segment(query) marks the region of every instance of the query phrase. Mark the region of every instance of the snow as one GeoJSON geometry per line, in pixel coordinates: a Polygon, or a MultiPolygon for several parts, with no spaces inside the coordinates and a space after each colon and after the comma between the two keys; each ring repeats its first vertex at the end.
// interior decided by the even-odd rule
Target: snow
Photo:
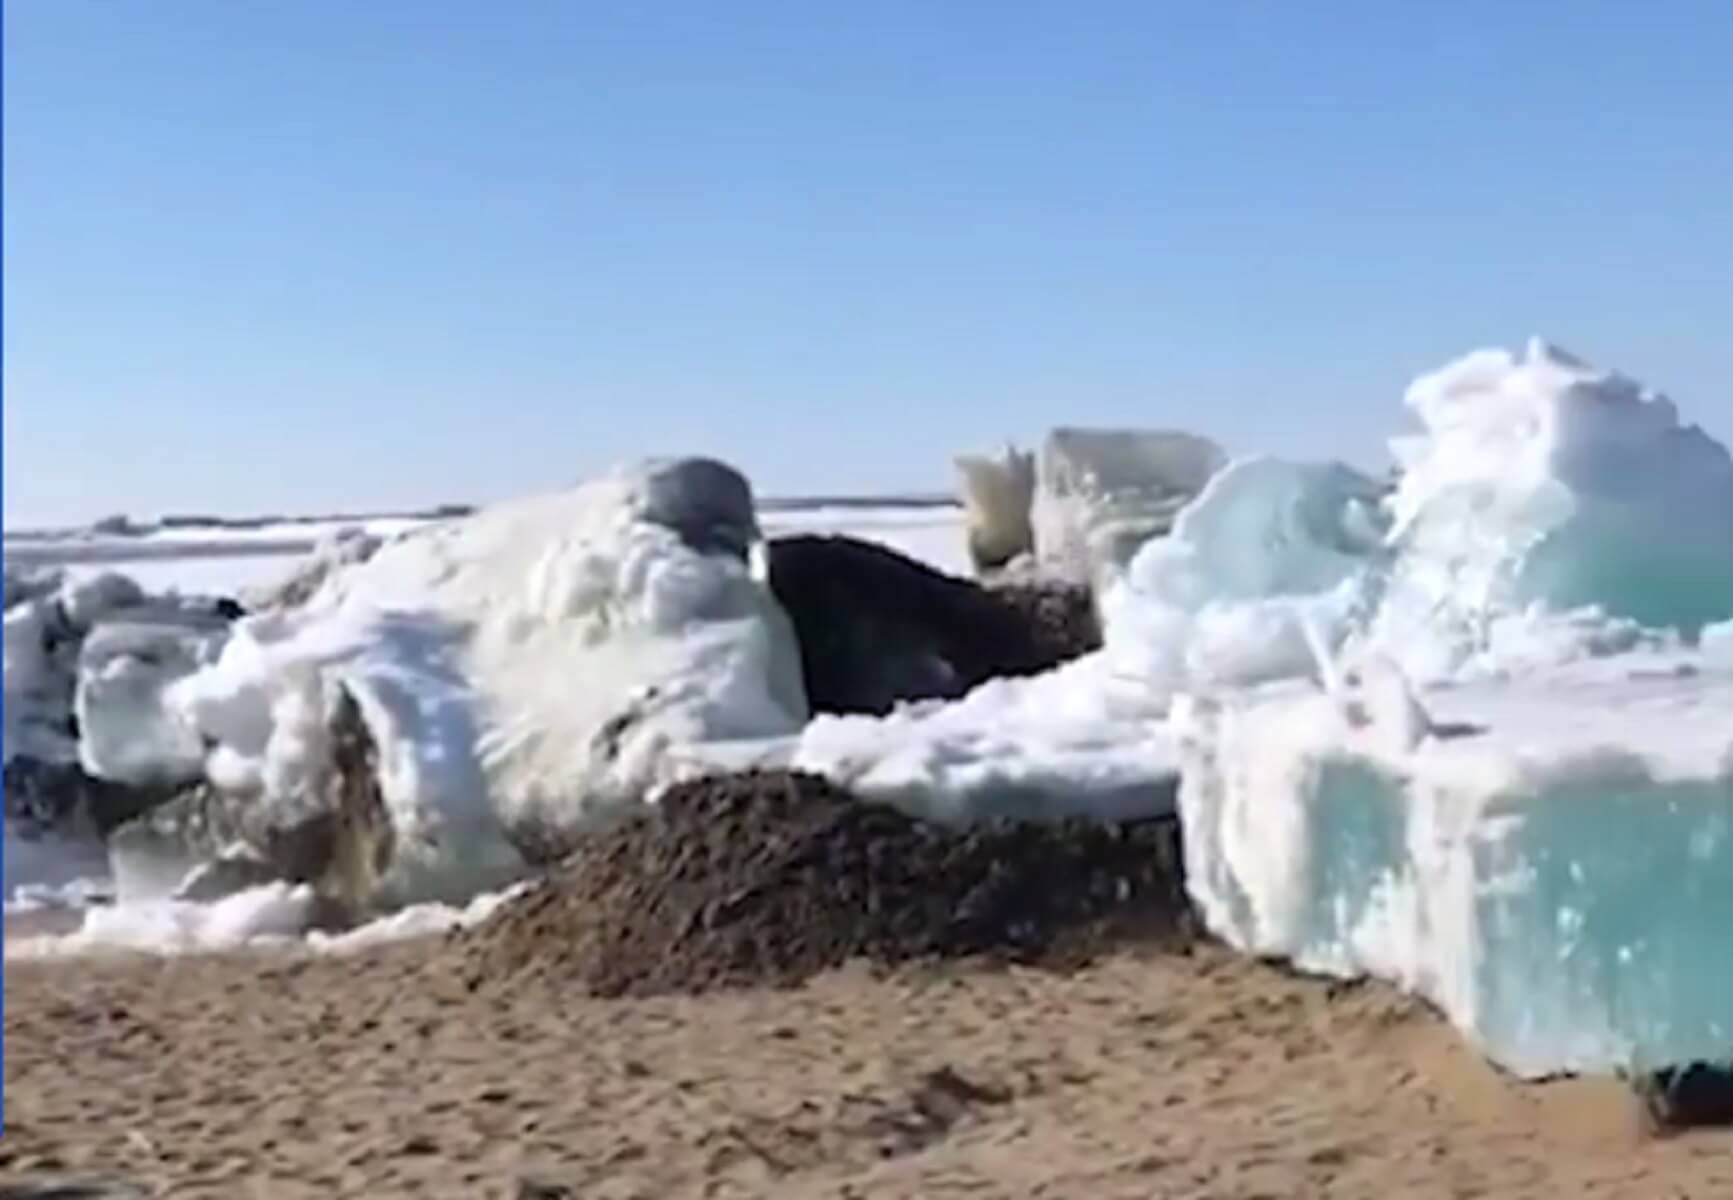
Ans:
{"type": "MultiPolygon", "coordinates": [[[[220,732],[218,749],[198,766],[230,786],[262,787],[268,762],[280,771],[308,758],[310,700],[307,671],[371,680],[378,705],[395,706],[390,720],[373,711],[372,726],[399,731],[385,760],[406,792],[419,787],[417,772],[450,782],[467,770],[475,793],[485,787],[473,758],[446,750],[476,743],[474,694],[450,622],[424,610],[410,567],[393,568],[400,607],[361,603],[331,606],[316,621],[289,622],[263,617],[243,623],[230,641],[201,645],[202,626],[177,627],[174,605],[153,604],[143,625],[105,623],[83,648],[70,644],[56,674],[43,652],[43,631],[53,623],[55,593],[108,571],[98,538],[80,537],[70,565],[52,556],[66,541],[25,539],[49,566],[23,570],[8,563],[7,746],[18,743],[16,724],[33,715],[26,747],[69,762],[79,754],[63,727],[73,708],[73,663],[82,658],[84,750],[100,773],[126,778],[182,774],[203,723],[220,732]],[[184,677],[188,655],[207,665],[215,649],[226,659],[168,702],[169,685],[184,677]],[[42,598],[39,608],[13,615],[17,601],[42,598]],[[133,747],[146,750],[136,762],[127,757],[133,747]],[[271,681],[296,674],[296,686],[271,681]],[[40,728],[53,736],[32,742],[40,728]]],[[[253,579],[271,585],[323,558],[326,568],[353,565],[364,542],[410,537],[430,523],[407,520],[325,525],[298,522],[253,528],[162,531],[108,542],[162,546],[163,558],[122,558],[125,571],[153,592],[237,594],[253,579]],[[232,550],[314,538],[311,554],[298,560],[279,552],[240,558],[232,550]]],[[[893,504],[876,508],[842,505],[770,512],[761,519],[768,533],[839,532],[883,540],[943,568],[963,569],[961,512],[949,506],[893,504]]],[[[7,911],[42,907],[80,908],[115,894],[106,853],[95,840],[27,839],[9,833],[4,840],[7,911]]],[[[778,722],[778,736],[662,745],[656,752],[671,777],[714,768],[744,746],[751,761],[787,757],[794,747],[790,724],[778,722]]],[[[453,838],[486,846],[480,869],[461,870],[440,890],[461,893],[522,869],[515,854],[502,850],[489,812],[486,836],[453,838]]],[[[444,906],[411,905],[384,921],[413,923],[444,906]]],[[[146,887],[151,902],[165,902],[178,877],[146,887]]],[[[280,774],[274,787],[293,790],[291,777],[280,774]]],[[[551,510],[539,533],[563,519],[551,510]]],[[[429,885],[407,883],[407,895],[429,885]]]]}
{"type": "Polygon", "coordinates": [[[962,509],[947,505],[912,505],[880,508],[859,508],[824,506],[807,509],[761,512],[760,521],[766,538],[808,534],[845,534],[878,542],[947,573],[967,578],[971,573],[962,509]]]}
{"type": "Polygon", "coordinates": [[[818,717],[802,731],[791,765],[826,775],[866,797],[893,804],[915,815],[958,824],[990,818],[1050,819],[1081,813],[1113,820],[1172,812],[1178,760],[1163,723],[1167,699],[1136,678],[1115,677],[1105,656],[1095,654],[1034,678],[991,680],[957,702],[907,705],[885,717],[818,717]]]}
{"type": "Polygon", "coordinates": [[[8,827],[0,838],[0,878],[5,882],[4,912],[8,914],[55,908],[81,909],[94,900],[108,896],[106,851],[97,839],[55,836],[25,837],[8,827]]]}
{"type": "Polygon", "coordinates": [[[447,933],[454,930],[471,928],[487,920],[507,904],[526,893],[533,884],[521,883],[499,891],[482,893],[462,906],[434,903],[413,905],[341,933],[328,934],[315,930],[308,934],[308,945],[316,951],[331,954],[355,953],[399,941],[447,933]]]}
{"type": "Polygon", "coordinates": [[[96,953],[133,952],[180,954],[286,944],[305,933],[316,901],[310,886],[276,883],[240,892],[207,905],[171,900],[97,906],[86,910],[82,927],[72,933],[7,940],[6,959],[69,957],[96,953]]]}
{"type": "MultiPolygon", "coordinates": [[[[1211,930],[1234,946],[1335,975],[1380,975],[1429,998],[1497,1062],[1524,1075],[1658,1066],[1733,1053],[1725,1002],[1733,977],[1720,920],[1733,896],[1733,459],[1659,396],[1537,341],[1518,353],[1481,351],[1415,382],[1406,399],[1420,431],[1393,444],[1403,474],[1391,488],[1339,464],[1180,453],[1197,471],[1137,511],[1172,530],[1121,558],[1143,535],[1093,500],[1115,491],[1111,474],[1075,472],[1061,493],[1103,572],[1104,649],[1037,678],[993,681],[955,703],[910,704],[883,718],[807,718],[788,626],[736,549],[726,489],[656,489],[641,469],[401,535],[364,563],[339,566],[304,609],[244,620],[205,666],[139,678],[118,709],[163,764],[183,763],[185,747],[156,722],[181,722],[207,743],[206,777],[284,805],[305,802],[322,757],[332,686],[350,690],[379,746],[384,798],[400,842],[376,900],[399,909],[382,924],[311,944],[330,948],[451,926],[521,871],[505,831],[540,824],[574,831],[707,767],[778,763],[820,771],[865,794],[941,820],[1181,812],[1190,890],[1211,930]]],[[[203,905],[118,906],[64,944],[204,947],[276,939],[306,928],[308,898],[282,885],[203,905]]],[[[958,510],[911,507],[866,514],[844,508],[764,515],[769,533],[850,529],[964,573],[967,542],[958,510]]],[[[7,607],[7,746],[46,727],[13,724],[56,671],[41,636],[54,615],[40,596],[7,607]]],[[[92,638],[87,666],[102,676],[105,641],[92,638]]]]}
{"type": "Polygon", "coordinates": [[[409,939],[438,935],[480,924],[527,890],[528,883],[481,894],[460,906],[432,902],[412,905],[338,934],[310,928],[316,905],[311,887],[273,882],[206,903],[164,899],[92,907],[86,913],[82,927],[70,933],[36,935],[6,940],[6,960],[65,958],[132,952],[160,955],[206,954],[246,950],[305,948],[316,953],[337,955],[361,952],[409,939]]]}

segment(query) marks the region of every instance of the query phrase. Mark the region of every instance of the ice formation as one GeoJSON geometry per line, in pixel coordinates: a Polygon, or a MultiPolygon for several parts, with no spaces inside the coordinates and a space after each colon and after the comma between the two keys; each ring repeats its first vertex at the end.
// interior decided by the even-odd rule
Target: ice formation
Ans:
{"type": "Polygon", "coordinates": [[[806,718],[797,651],[785,619],[745,563],[756,528],[746,481],[717,463],[682,460],[621,471],[570,491],[497,506],[474,517],[423,529],[331,573],[301,608],[243,619],[210,664],[176,679],[168,668],[152,679],[90,695],[92,717],[132,728],[95,765],[132,774],[184,772],[190,747],[203,747],[202,773],[212,786],[281,811],[321,803],[333,684],[352,694],[377,749],[379,785],[392,830],[391,857],[368,901],[382,905],[467,898],[523,871],[518,845],[546,834],[565,835],[653,792],[680,760],[668,748],[709,739],[790,734],[806,718]]]}
{"type": "Polygon", "coordinates": [[[1035,551],[1032,512],[1035,483],[1035,456],[1008,446],[998,459],[975,455],[957,456],[955,463],[967,526],[967,542],[971,561],[977,574],[999,569],[1035,551]]]}
{"type": "Polygon", "coordinates": [[[817,720],[804,733],[795,762],[829,772],[865,793],[960,820],[997,812],[1106,811],[1166,776],[1178,778],[1191,889],[1212,929],[1235,945],[1323,971],[1386,976],[1431,997],[1496,1060],[1521,1073],[1650,1066],[1733,1054],[1733,1018],[1723,1015],[1733,968],[1716,916],[1733,898],[1733,466],[1723,448],[1679,422],[1667,401],[1537,342],[1520,355],[1481,352],[1416,383],[1408,399],[1424,430],[1395,447],[1405,472],[1396,491],[1340,465],[1240,459],[1214,475],[1164,538],[1147,542],[1103,595],[1105,650],[1047,677],[988,686],[955,705],[913,707],[884,720],[817,720]]]}
{"type": "Polygon", "coordinates": [[[228,622],[214,616],[170,611],[155,614],[142,612],[99,625],[85,639],[79,653],[74,709],[79,729],[79,756],[84,769],[94,776],[136,785],[189,782],[201,774],[205,749],[196,732],[164,707],[163,699],[168,686],[213,661],[228,637],[228,622]]]}
{"type": "Polygon", "coordinates": [[[1393,547],[1400,553],[1373,636],[1400,652],[1408,670],[1424,677],[1446,677],[1487,646],[1489,623],[1535,604],[1554,612],[1590,607],[1649,629],[1671,628],[1688,637],[1733,613],[1733,466],[1727,450],[1694,426],[1682,426],[1671,402],[1616,374],[1598,372],[1558,349],[1534,340],[1521,358],[1502,351],[1480,351],[1414,383],[1405,401],[1423,424],[1423,434],[1393,443],[1404,473],[1393,501],[1393,547]]]}
{"type": "Polygon", "coordinates": [[[1181,805],[1190,887],[1210,927],[1242,949],[1332,974],[1377,974],[1431,998],[1496,1061],[1520,1075],[1657,1067],[1733,1055],[1733,964],[1722,916],[1733,901],[1733,670],[1680,675],[1677,662],[1639,655],[1577,664],[1518,681],[1477,683],[1435,692],[1419,738],[1399,702],[1372,706],[1371,720],[1355,725],[1331,696],[1290,684],[1192,706],[1180,725],[1184,764],[1181,805]]]}
{"type": "Polygon", "coordinates": [[[1214,477],[1176,519],[1170,536],[1150,542],[1134,557],[1124,575],[1108,586],[1101,602],[1108,653],[1122,669],[1167,694],[1311,674],[1319,667],[1319,655],[1340,643],[1368,602],[1369,584],[1382,555],[1378,483],[1341,464],[1301,464],[1266,458],[1237,460],[1214,477]]]}
{"type": "MultiPolygon", "coordinates": [[[[1382,554],[1310,555],[1292,585],[1304,598],[1314,668],[1302,671],[1286,624],[1253,620],[1287,576],[1266,548],[1240,589],[1218,559],[1203,590],[1233,623],[1260,630],[1258,660],[1315,676],[1323,687],[1264,671],[1265,686],[1222,691],[1186,685],[1173,726],[1183,759],[1180,801],[1191,890],[1212,929],[1236,946],[1324,971],[1385,976],[1432,998],[1497,1061],[1522,1074],[1652,1067],[1733,1055],[1733,1019],[1725,1012],[1733,965],[1717,915],[1733,900],[1733,658],[1723,652],[1733,592],[1733,461],[1700,431],[1681,427],[1668,402],[1536,342],[1521,357],[1482,352],[1415,384],[1408,397],[1426,432],[1396,447],[1404,468],[1382,554]],[[1338,640],[1317,628],[1346,614],[1338,640]]],[[[1184,591],[1185,537],[1148,547],[1130,571],[1130,603],[1109,611],[1109,638],[1154,645],[1145,595],[1184,591]]],[[[1229,535],[1224,547],[1233,565],[1252,543],[1229,535]]],[[[1207,494],[1180,521],[1186,527],[1213,502],[1207,494]]]]}
{"type": "Polygon", "coordinates": [[[1049,432],[1038,455],[1032,515],[1036,552],[1047,568],[1082,582],[1098,582],[1119,571],[1143,543],[1166,533],[1177,514],[1227,461],[1221,447],[1198,435],[1175,431],[1107,430],[1059,428],[1049,432]]]}
{"type": "MultiPolygon", "coordinates": [[[[684,772],[785,762],[826,773],[867,795],[943,819],[1159,811],[1177,802],[1186,827],[1188,884],[1209,926],[1233,945],[1326,972],[1382,975],[1432,998],[1491,1056],[1521,1074],[1652,1066],[1733,1055],[1733,961],[1720,930],[1733,880],[1733,460],[1659,397],[1537,342],[1520,354],[1479,352],[1415,383],[1407,400],[1422,429],[1394,446],[1402,472],[1395,490],[1345,467],[1253,458],[1225,464],[1201,439],[1073,446],[1050,455],[1038,520],[1103,578],[1104,649],[1041,677],[993,681],[954,703],[909,705],[883,718],[806,718],[788,624],[739,557],[753,524],[744,485],[703,473],[628,473],[411,535],[332,571],[302,608],[243,621],[211,663],[182,676],[186,654],[164,653],[157,676],[116,674],[115,709],[165,770],[184,770],[189,746],[165,721],[195,731],[209,781],[290,804],[320,755],[322,688],[336,680],[355,694],[380,747],[380,783],[405,844],[393,861],[389,898],[463,900],[518,867],[508,830],[545,824],[578,829],[684,772]],[[1172,488],[1116,489],[1115,455],[1174,468],[1172,488]]],[[[298,892],[286,885],[221,900],[222,915],[163,907],[143,933],[115,915],[90,940],[168,939],[191,945],[304,923],[298,892]]],[[[15,611],[8,578],[7,749],[53,725],[27,722],[54,648],[41,637],[52,610],[15,611]]],[[[93,684],[136,637],[121,632],[91,640],[86,665],[93,684]]],[[[120,739],[92,760],[131,773],[149,765],[120,739]]],[[[457,910],[409,908],[399,926],[440,925],[457,910]]]]}

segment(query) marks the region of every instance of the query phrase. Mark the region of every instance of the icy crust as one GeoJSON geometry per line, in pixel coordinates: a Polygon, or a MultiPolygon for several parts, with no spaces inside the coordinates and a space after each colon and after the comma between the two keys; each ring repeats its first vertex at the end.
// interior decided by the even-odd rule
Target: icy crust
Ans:
{"type": "Polygon", "coordinates": [[[1181,724],[1184,768],[1180,799],[1190,889],[1210,928],[1237,947],[1327,974],[1381,976],[1430,998],[1496,1062],[1523,1076],[1639,1068],[1726,1058],[1733,1050],[1733,970],[1724,917],[1733,901],[1733,670],[1684,675],[1660,658],[1650,664],[1595,662],[1505,684],[1485,683],[1434,693],[1427,729],[1412,745],[1390,733],[1388,711],[1356,728],[1338,700],[1292,684],[1194,707],[1181,724]]]}
{"type": "MultiPolygon", "coordinates": [[[[745,566],[745,545],[753,533],[749,493],[741,520],[711,509],[714,480],[690,478],[689,462],[636,467],[562,493],[504,504],[468,519],[417,531],[330,575],[302,609],[242,620],[214,664],[171,685],[163,702],[207,752],[204,774],[216,787],[286,809],[305,802],[328,752],[321,743],[328,684],[341,683],[355,698],[379,753],[379,783],[395,837],[394,857],[379,882],[379,903],[462,899],[522,872],[517,844],[544,831],[570,833],[669,782],[676,746],[713,739],[792,734],[806,717],[796,648],[785,618],[745,566]]],[[[151,743],[173,752],[178,743],[158,737],[151,743]]]]}

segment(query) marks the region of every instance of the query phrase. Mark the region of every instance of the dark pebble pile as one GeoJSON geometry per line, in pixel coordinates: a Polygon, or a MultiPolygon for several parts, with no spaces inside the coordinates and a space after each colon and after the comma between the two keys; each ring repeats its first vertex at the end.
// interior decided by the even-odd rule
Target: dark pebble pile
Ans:
{"type": "Polygon", "coordinates": [[[1049,825],[988,825],[959,830],[919,821],[888,807],[862,801],[819,777],[786,772],[757,772],[699,780],[675,788],[653,809],[585,842],[540,887],[479,928],[455,936],[463,970],[475,988],[529,973],[558,976],[604,996],[694,992],[720,987],[793,984],[823,969],[859,958],[882,964],[976,956],[1057,966],[1077,965],[1108,944],[1131,938],[1169,940],[1189,935],[1176,821],[1160,819],[1114,824],[1078,821],[1049,825]]]}

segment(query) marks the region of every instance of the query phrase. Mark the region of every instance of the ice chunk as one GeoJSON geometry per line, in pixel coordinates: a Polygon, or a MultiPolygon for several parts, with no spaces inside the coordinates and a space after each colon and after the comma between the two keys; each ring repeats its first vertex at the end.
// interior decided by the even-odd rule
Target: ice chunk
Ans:
{"type": "Polygon", "coordinates": [[[197,730],[164,706],[166,687],[214,660],[228,633],[227,621],[183,613],[179,619],[114,621],[97,627],[82,644],[74,706],[80,729],[79,752],[83,768],[94,776],[140,786],[191,781],[203,773],[204,747],[197,730]]]}
{"type": "Polygon", "coordinates": [[[470,518],[419,530],[332,574],[302,608],[241,621],[215,664],[169,687],[166,703],[211,746],[205,774],[220,789],[258,794],[263,805],[292,806],[304,780],[321,775],[322,742],[297,715],[319,711],[327,682],[338,682],[354,696],[377,752],[379,782],[394,835],[391,862],[379,880],[378,902],[463,899],[523,871],[512,838],[551,830],[569,833],[664,784],[686,759],[669,748],[703,741],[790,735],[806,717],[798,653],[786,617],[749,571],[742,550],[757,533],[745,480],[719,464],[680,459],[621,471],[565,493],[506,503],[470,518]]]}
{"type": "Polygon", "coordinates": [[[1334,648],[1368,604],[1368,582],[1378,562],[1380,484],[1340,464],[1299,464],[1268,458],[1240,459],[1213,477],[1200,495],[1180,513],[1169,536],[1146,545],[1101,600],[1106,644],[1118,667],[1168,691],[1242,684],[1315,673],[1319,648],[1334,648]]]}
{"type": "Polygon", "coordinates": [[[70,583],[60,592],[60,603],[66,623],[81,634],[90,631],[102,620],[122,610],[135,607],[145,602],[146,598],[142,589],[131,577],[110,571],[105,571],[70,583]]]}
{"type": "Polygon", "coordinates": [[[1724,917],[1733,895],[1733,671],[1693,672],[1660,655],[1592,661],[1515,681],[1473,684],[1433,693],[1419,736],[1391,736],[1390,726],[1413,719],[1388,701],[1374,721],[1355,723],[1338,698],[1292,683],[1187,706],[1177,729],[1185,765],[1180,800],[1190,889],[1211,929],[1245,951],[1288,958],[1307,970],[1383,976],[1431,998],[1497,1062],[1522,1075],[1654,1067],[1733,1054],[1733,958],[1726,953],[1724,917]]]}
{"type": "Polygon", "coordinates": [[[1035,551],[1032,514],[1035,483],[1035,456],[1008,446],[1001,457],[958,456],[955,462],[966,519],[969,556],[977,574],[999,569],[1035,551]]]}
{"type": "Polygon", "coordinates": [[[1607,616],[1694,634],[1707,623],[1733,616],[1733,462],[1726,449],[1692,426],[1682,426],[1670,401],[1621,376],[1598,372],[1537,340],[1521,356],[1484,350],[1414,382],[1406,401],[1424,425],[1424,434],[1392,443],[1404,470],[1393,503],[1393,546],[1400,554],[1374,635],[1414,672],[1430,679],[1447,675],[1485,645],[1487,621],[1538,603],[1555,612],[1593,605],[1607,616]]]}
{"type": "Polygon", "coordinates": [[[69,719],[73,682],[71,659],[77,649],[53,599],[37,597],[15,604],[4,612],[3,702],[0,706],[4,727],[4,758],[23,756],[57,763],[76,758],[76,745],[69,719]]]}
{"type": "Polygon", "coordinates": [[[1122,568],[1143,542],[1166,533],[1179,509],[1196,496],[1226,461],[1222,450],[1206,438],[1183,432],[1058,428],[1048,434],[1039,455],[1033,517],[1036,550],[1043,562],[1081,581],[1091,581],[1122,568]]]}

